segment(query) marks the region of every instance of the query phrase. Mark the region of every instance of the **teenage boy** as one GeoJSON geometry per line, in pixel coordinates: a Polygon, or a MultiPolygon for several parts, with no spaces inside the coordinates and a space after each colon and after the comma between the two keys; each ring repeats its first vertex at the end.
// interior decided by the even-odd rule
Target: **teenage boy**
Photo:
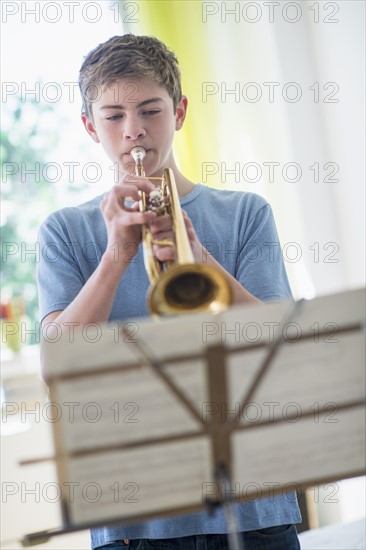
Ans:
{"type": "MultiPolygon", "coordinates": [[[[185,211],[185,222],[195,261],[212,264],[225,273],[230,281],[234,303],[241,304],[288,298],[291,294],[282,257],[273,253],[270,244],[279,242],[270,206],[264,199],[251,193],[216,190],[191,182],[178,170],[173,156],[172,145],[174,134],[183,127],[187,109],[187,98],[182,95],[178,62],[174,54],[155,37],[124,35],[111,38],[88,54],[80,70],[80,87],[83,100],[82,119],[87,132],[96,143],[101,143],[107,155],[119,167],[120,181],[103,195],[77,207],[63,209],[51,215],[43,224],[40,231],[41,246],[52,243],[57,248],[57,261],[42,260],[38,267],[38,277],[41,317],[44,323],[55,322],[62,327],[64,323],[86,324],[131,319],[147,315],[146,296],[149,284],[143,262],[141,246],[141,224],[149,223],[155,239],[171,238],[171,220],[167,215],[159,216],[151,212],[140,213],[138,209],[139,191],[149,193],[155,188],[151,181],[131,175],[131,149],[137,145],[145,148],[144,171],[150,176],[161,176],[165,167],[173,170],[182,207],[185,211]]],[[[227,527],[221,510],[211,517],[205,512],[166,519],[158,519],[135,525],[92,530],[92,547],[144,549],[149,548],[190,550],[196,548],[227,549],[227,527]]],[[[300,549],[294,524],[301,520],[295,496],[287,494],[236,505],[238,510],[238,525],[247,549],[300,549]]],[[[157,258],[163,261],[173,258],[172,247],[154,247],[157,258]]]]}

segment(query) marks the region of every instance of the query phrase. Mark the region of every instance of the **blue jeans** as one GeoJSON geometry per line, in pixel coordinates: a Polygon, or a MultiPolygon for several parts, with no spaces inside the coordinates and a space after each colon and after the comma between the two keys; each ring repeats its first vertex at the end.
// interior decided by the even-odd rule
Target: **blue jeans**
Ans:
{"type": "MultiPolygon", "coordinates": [[[[100,549],[107,550],[227,550],[229,549],[226,535],[219,534],[217,535],[200,535],[177,538],[163,539],[136,539],[128,541],[119,541],[100,547],[100,549]]],[[[244,550],[299,550],[300,546],[295,525],[285,525],[241,533],[244,550]]]]}

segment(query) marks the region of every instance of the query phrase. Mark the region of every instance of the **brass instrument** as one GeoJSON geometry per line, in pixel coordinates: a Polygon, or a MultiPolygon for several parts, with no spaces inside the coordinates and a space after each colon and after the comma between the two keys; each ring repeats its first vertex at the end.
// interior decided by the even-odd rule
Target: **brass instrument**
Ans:
{"type": "MultiPolygon", "coordinates": [[[[153,210],[159,215],[167,213],[172,217],[172,226],[175,243],[167,240],[155,241],[148,225],[143,225],[142,234],[145,267],[151,284],[148,296],[148,305],[152,314],[163,315],[206,311],[215,313],[227,308],[232,302],[232,291],[228,280],[224,273],[210,265],[195,262],[189,241],[181,208],[173,171],[165,168],[162,178],[147,178],[161,180],[155,190],[148,195],[141,191],[140,211],[153,210]],[[170,246],[175,246],[175,262],[161,262],[154,256],[153,245],[170,246]]],[[[130,154],[135,163],[135,174],[146,178],[142,162],[146,155],[145,149],[138,146],[132,149],[130,154]]]]}

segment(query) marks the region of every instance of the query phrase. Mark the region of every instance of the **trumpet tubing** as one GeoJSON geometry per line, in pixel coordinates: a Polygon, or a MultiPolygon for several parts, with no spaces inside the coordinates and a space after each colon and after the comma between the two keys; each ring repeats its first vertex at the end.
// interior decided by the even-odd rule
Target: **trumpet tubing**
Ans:
{"type": "Polygon", "coordinates": [[[174,175],[172,169],[165,169],[162,178],[149,178],[144,174],[143,161],[146,155],[144,148],[137,146],[131,150],[131,156],[135,163],[135,171],[136,175],[150,179],[156,179],[160,181],[155,190],[148,195],[141,191],[140,211],[154,211],[159,215],[167,213],[171,216],[174,242],[166,241],[154,241],[149,225],[143,225],[142,234],[145,267],[151,284],[148,296],[148,304],[151,314],[168,315],[201,311],[207,311],[215,313],[227,308],[232,302],[232,292],[228,279],[222,271],[210,265],[195,262],[185,225],[174,175]],[[163,245],[173,245],[175,250],[175,261],[161,262],[154,255],[153,248],[154,244],[163,245]]]}

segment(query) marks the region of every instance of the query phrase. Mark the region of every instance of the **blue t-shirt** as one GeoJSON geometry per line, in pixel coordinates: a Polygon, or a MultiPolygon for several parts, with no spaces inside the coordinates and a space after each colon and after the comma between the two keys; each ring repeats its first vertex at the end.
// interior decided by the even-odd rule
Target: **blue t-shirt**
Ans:
{"type": "MultiPolygon", "coordinates": [[[[252,294],[262,301],[277,300],[292,297],[283,261],[274,220],[270,206],[261,196],[251,193],[211,189],[197,183],[191,192],[181,199],[181,206],[185,209],[193,224],[199,239],[212,256],[252,294]]],[[[52,311],[64,310],[74,299],[96,268],[107,246],[107,234],[105,224],[99,207],[102,197],[100,196],[77,207],[64,208],[50,215],[41,227],[39,236],[41,253],[37,272],[41,320],[52,311]]],[[[211,517],[205,512],[164,519],[157,519],[138,524],[100,528],[92,530],[92,544],[93,548],[123,539],[150,538],[173,538],[201,534],[218,534],[228,532],[222,509],[217,509],[211,517]]],[[[238,513],[238,527],[240,531],[249,531],[276,525],[296,523],[301,520],[295,494],[286,494],[282,496],[274,496],[236,505],[238,513]]],[[[110,316],[110,321],[122,321],[147,315],[146,296],[149,284],[144,265],[142,247],[138,251],[129,264],[119,284],[110,316]]],[[[125,252],[116,250],[116,254],[123,253],[127,262],[135,250],[126,248],[125,252]]]]}

